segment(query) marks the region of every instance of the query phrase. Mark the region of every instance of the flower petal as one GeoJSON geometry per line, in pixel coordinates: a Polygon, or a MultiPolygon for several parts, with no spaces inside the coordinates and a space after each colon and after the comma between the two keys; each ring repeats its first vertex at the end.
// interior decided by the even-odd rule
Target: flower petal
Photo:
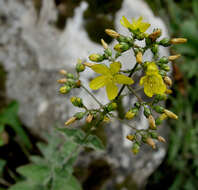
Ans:
{"type": "Polygon", "coordinates": [[[119,62],[114,62],[110,64],[110,70],[112,74],[114,74],[118,73],[121,67],[121,63],[119,62]]]}
{"type": "Polygon", "coordinates": [[[124,75],[120,74],[116,74],[114,77],[114,81],[119,84],[133,84],[134,82],[132,79],[124,75]]]}
{"type": "Polygon", "coordinates": [[[111,100],[115,99],[116,95],[117,97],[118,92],[118,88],[113,82],[109,82],[108,84],[107,82],[106,89],[107,95],[109,100],[111,100]]]}
{"type": "Polygon", "coordinates": [[[124,15],[121,20],[120,21],[120,22],[124,27],[129,28],[130,27],[130,23],[124,15]]]}
{"type": "Polygon", "coordinates": [[[91,68],[91,69],[97,73],[105,75],[110,74],[110,70],[109,69],[106,65],[100,64],[95,64],[89,68],[91,68]]]}
{"type": "Polygon", "coordinates": [[[106,82],[106,79],[107,77],[103,75],[102,75],[100,76],[99,76],[93,79],[89,84],[89,85],[92,90],[96,90],[104,86],[105,86],[106,82]]]}

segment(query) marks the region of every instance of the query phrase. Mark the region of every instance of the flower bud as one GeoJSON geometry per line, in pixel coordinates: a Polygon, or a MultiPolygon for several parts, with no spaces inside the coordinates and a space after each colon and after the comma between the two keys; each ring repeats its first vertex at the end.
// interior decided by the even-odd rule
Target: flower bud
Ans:
{"type": "Polygon", "coordinates": [[[159,43],[161,45],[165,47],[167,47],[171,45],[170,42],[171,41],[167,38],[163,38],[159,43]]]}
{"type": "Polygon", "coordinates": [[[154,55],[158,54],[159,48],[157,44],[154,44],[151,49],[151,50],[154,55]]]}
{"type": "Polygon", "coordinates": [[[66,126],[71,124],[75,122],[77,118],[75,117],[71,117],[70,119],[65,122],[65,124],[66,126]]]}
{"type": "Polygon", "coordinates": [[[173,44],[180,44],[188,42],[187,41],[187,39],[185,38],[174,38],[170,40],[170,43],[173,44]]]}
{"type": "Polygon", "coordinates": [[[134,115],[135,117],[138,111],[138,109],[137,108],[133,108],[131,109],[125,114],[125,118],[129,120],[134,118],[134,115]]]}
{"type": "Polygon", "coordinates": [[[134,105],[138,110],[141,106],[142,105],[138,102],[137,101],[134,105]]]}
{"type": "Polygon", "coordinates": [[[108,48],[108,44],[102,39],[101,38],[101,43],[104,49],[107,49],[108,48]]]}
{"type": "Polygon", "coordinates": [[[158,138],[158,134],[155,132],[151,132],[150,134],[153,139],[157,139],[158,138]]]}
{"type": "Polygon", "coordinates": [[[159,118],[161,121],[165,120],[167,117],[168,116],[164,113],[160,115],[159,118]]]}
{"type": "Polygon", "coordinates": [[[149,123],[149,128],[155,130],[156,130],[156,127],[155,120],[152,115],[149,115],[148,119],[149,123]]]}
{"type": "Polygon", "coordinates": [[[166,57],[164,56],[160,58],[158,62],[160,63],[167,64],[169,61],[170,60],[166,57]]]}
{"type": "Polygon", "coordinates": [[[182,55],[178,54],[176,55],[169,56],[168,60],[169,58],[169,61],[173,61],[177,59],[182,55]]]}
{"type": "Polygon", "coordinates": [[[103,56],[99,54],[91,54],[89,57],[90,60],[96,62],[100,62],[104,60],[103,56]]]}
{"type": "Polygon", "coordinates": [[[151,112],[149,108],[148,107],[144,107],[144,113],[145,117],[147,117],[148,118],[151,114],[151,112]]]}
{"type": "Polygon", "coordinates": [[[170,118],[174,119],[178,119],[178,116],[172,112],[166,109],[164,109],[164,113],[170,118]]]}
{"type": "Polygon", "coordinates": [[[158,113],[164,113],[164,108],[162,106],[156,105],[157,106],[153,106],[153,109],[158,113]]]}
{"type": "Polygon", "coordinates": [[[68,93],[71,89],[71,87],[66,85],[67,86],[62,86],[59,90],[60,93],[64,94],[68,93]]]}
{"type": "Polygon", "coordinates": [[[81,63],[77,63],[76,66],[76,71],[79,72],[83,72],[85,69],[85,65],[81,63]]]}
{"type": "Polygon", "coordinates": [[[170,67],[168,65],[164,64],[163,64],[159,67],[162,69],[168,72],[169,70],[170,72],[170,67]]]}
{"type": "Polygon", "coordinates": [[[167,76],[165,76],[164,79],[165,84],[169,85],[167,86],[172,86],[172,80],[167,76]]]}
{"type": "Polygon", "coordinates": [[[156,148],[155,142],[154,142],[152,138],[148,137],[146,140],[146,143],[154,149],[156,148]]]}
{"type": "Polygon", "coordinates": [[[172,90],[167,88],[165,92],[167,94],[172,94],[172,90]]]}
{"type": "Polygon", "coordinates": [[[112,52],[111,49],[107,48],[108,49],[105,49],[104,53],[105,51],[105,56],[107,57],[111,56],[110,57],[112,56],[112,52]]]}
{"type": "Polygon", "coordinates": [[[60,74],[65,75],[67,74],[67,71],[63,69],[62,68],[59,72],[60,74]]]}
{"type": "Polygon", "coordinates": [[[73,74],[72,73],[68,73],[67,76],[67,78],[72,79],[74,79],[75,78],[73,74]]]}
{"type": "Polygon", "coordinates": [[[110,118],[108,116],[104,116],[103,121],[103,122],[108,123],[110,122],[110,118]]]}
{"type": "Polygon", "coordinates": [[[158,141],[165,143],[166,143],[166,140],[161,136],[159,136],[157,137],[158,141]]]}
{"type": "Polygon", "coordinates": [[[87,119],[86,117],[86,121],[87,123],[91,123],[93,119],[93,115],[92,114],[88,114],[87,119]]]}
{"type": "Polygon", "coordinates": [[[162,32],[161,33],[161,29],[158,29],[156,30],[152,33],[149,35],[149,38],[153,41],[154,41],[158,38],[160,37],[162,32]]]}
{"type": "Polygon", "coordinates": [[[157,119],[156,117],[155,123],[157,126],[161,124],[162,123],[162,119],[161,121],[159,117],[157,119]]]}
{"type": "Polygon", "coordinates": [[[121,53],[122,52],[126,51],[131,47],[126,43],[122,42],[120,43],[115,45],[114,48],[115,50],[121,53]]]}
{"type": "Polygon", "coordinates": [[[109,104],[108,104],[107,108],[108,112],[109,112],[113,111],[117,109],[117,103],[113,102],[109,104]]]}
{"type": "Polygon", "coordinates": [[[111,29],[106,29],[105,31],[107,35],[111,36],[113,38],[117,38],[121,35],[115,31],[111,29]]]}
{"type": "Polygon", "coordinates": [[[127,135],[127,137],[126,138],[131,141],[132,141],[136,138],[135,137],[134,135],[127,135]]]}
{"type": "Polygon", "coordinates": [[[159,70],[159,74],[162,76],[166,76],[166,71],[162,70],[159,70]]]}
{"type": "Polygon", "coordinates": [[[80,120],[81,119],[85,116],[86,112],[79,112],[77,113],[73,116],[77,118],[76,119],[80,120]]]}
{"type": "Polygon", "coordinates": [[[167,95],[165,94],[157,94],[154,99],[154,103],[158,103],[160,101],[166,100],[167,99],[167,95]]]}
{"type": "Polygon", "coordinates": [[[135,155],[139,152],[140,148],[139,144],[137,143],[133,143],[132,150],[133,154],[135,155]]]}
{"type": "Polygon", "coordinates": [[[62,79],[57,80],[58,83],[63,84],[67,82],[67,79],[66,78],[62,78],[62,79]]]}
{"type": "Polygon", "coordinates": [[[140,64],[142,63],[142,52],[139,51],[136,55],[136,62],[140,64]]]}
{"type": "Polygon", "coordinates": [[[88,67],[91,67],[96,64],[93,63],[85,62],[83,64],[88,67]]]}
{"type": "Polygon", "coordinates": [[[78,97],[74,97],[74,96],[70,98],[71,103],[75,106],[78,107],[83,107],[83,102],[81,98],[78,97]]]}

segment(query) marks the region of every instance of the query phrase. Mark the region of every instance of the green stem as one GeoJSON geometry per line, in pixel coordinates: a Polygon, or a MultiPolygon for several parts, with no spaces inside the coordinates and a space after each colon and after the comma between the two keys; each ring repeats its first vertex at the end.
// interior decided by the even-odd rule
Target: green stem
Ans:
{"type": "Polygon", "coordinates": [[[85,86],[81,84],[81,87],[94,99],[102,109],[103,107],[102,103],[100,103],[100,101],[88,90],[85,86]]]}
{"type": "MultiPolygon", "coordinates": [[[[130,77],[131,77],[135,71],[138,65],[138,63],[136,63],[134,67],[132,69],[129,75],[127,76],[130,77]]],[[[125,84],[121,87],[120,91],[119,91],[117,96],[116,99],[117,100],[121,94],[124,89],[126,85],[125,84]]]]}
{"type": "Polygon", "coordinates": [[[127,86],[130,91],[131,92],[136,96],[139,102],[143,103],[144,102],[141,97],[137,94],[135,90],[133,90],[133,88],[131,86],[127,85],[127,86]]]}

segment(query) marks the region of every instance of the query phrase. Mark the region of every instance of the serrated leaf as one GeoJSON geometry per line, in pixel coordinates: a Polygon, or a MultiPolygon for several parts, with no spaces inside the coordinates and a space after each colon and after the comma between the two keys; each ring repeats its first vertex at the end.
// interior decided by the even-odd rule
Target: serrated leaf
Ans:
{"type": "Polygon", "coordinates": [[[101,140],[95,135],[90,135],[87,140],[85,144],[87,145],[85,146],[87,146],[94,149],[99,150],[104,150],[105,148],[101,140]]]}
{"type": "Polygon", "coordinates": [[[70,175],[69,175],[63,171],[57,170],[56,169],[55,176],[53,182],[53,188],[51,189],[56,190],[82,190],[80,183],[78,182],[74,176],[70,175]]]}
{"type": "Polygon", "coordinates": [[[58,128],[59,131],[63,133],[66,137],[70,138],[75,142],[78,144],[82,144],[82,140],[83,140],[86,134],[82,130],[78,129],[74,129],[62,128],[58,128]]]}
{"type": "Polygon", "coordinates": [[[28,164],[30,165],[26,165],[18,168],[17,170],[21,175],[25,177],[29,180],[36,184],[43,184],[45,180],[46,179],[47,179],[50,174],[50,170],[46,165],[42,165],[28,164]]]}
{"type": "Polygon", "coordinates": [[[0,123],[3,125],[8,125],[13,128],[13,129],[16,133],[21,139],[25,145],[29,148],[31,148],[32,145],[26,133],[23,129],[20,123],[17,115],[19,106],[17,102],[14,101],[8,105],[6,109],[2,112],[1,111],[0,118],[0,123]]]}

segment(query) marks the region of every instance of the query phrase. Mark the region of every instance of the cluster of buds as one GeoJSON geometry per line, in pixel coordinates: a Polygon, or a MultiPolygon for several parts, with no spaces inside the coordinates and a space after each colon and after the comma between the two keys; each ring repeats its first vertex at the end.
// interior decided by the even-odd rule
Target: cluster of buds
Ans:
{"type": "Polygon", "coordinates": [[[137,20],[134,19],[131,24],[124,16],[121,21],[121,23],[124,27],[128,29],[131,34],[130,36],[121,34],[114,30],[110,29],[105,30],[106,34],[114,38],[117,42],[113,48],[110,48],[108,44],[101,38],[101,43],[104,49],[102,53],[92,53],[89,57],[90,62],[79,60],[76,65],[76,76],[63,70],[59,71],[65,77],[57,81],[63,85],[60,89],[61,93],[65,94],[73,88],[77,88],[84,89],[99,106],[99,108],[91,109],[87,108],[84,103],[82,98],[76,97],[71,97],[71,102],[74,106],[85,110],[75,114],[69,119],[66,121],[65,125],[69,125],[78,120],[85,118],[86,123],[90,126],[97,126],[103,122],[110,122],[112,117],[116,117],[113,112],[122,110],[120,106],[120,102],[125,95],[121,94],[126,86],[128,89],[128,94],[133,95],[138,99],[133,105],[129,105],[128,111],[125,113],[125,117],[123,117],[129,121],[124,121],[122,117],[118,119],[136,131],[134,134],[129,134],[126,138],[133,143],[132,147],[132,151],[135,155],[138,153],[142,144],[147,144],[156,150],[156,141],[165,142],[165,139],[158,134],[157,130],[160,124],[167,118],[178,119],[178,116],[169,110],[168,110],[159,104],[167,99],[167,95],[172,93],[171,87],[173,83],[168,74],[170,70],[169,63],[179,58],[179,54],[166,57],[166,56],[159,57],[159,46],[167,47],[175,44],[179,44],[187,42],[187,40],[183,38],[176,38],[170,39],[166,38],[160,39],[162,34],[162,30],[158,28],[155,29],[149,34],[145,31],[150,27],[150,23],[142,22],[142,16],[137,20]],[[98,90],[99,88],[106,87],[107,96],[110,101],[104,105],[80,82],[80,73],[85,71],[86,67],[101,75],[92,80],[89,85],[92,90],[98,90]],[[123,55],[127,50],[132,50],[135,56],[136,60],[135,66],[133,66],[128,70],[123,70],[121,61],[116,59],[123,55]],[[148,122],[148,129],[137,129],[129,124],[130,120],[134,119],[138,114],[142,113],[142,111],[148,122]],[[139,84],[144,86],[144,93],[149,98],[142,97],[137,93],[138,89],[133,89],[136,85],[132,86],[135,81],[131,78],[135,72],[141,70],[142,70],[144,74],[140,79],[139,84]],[[151,50],[153,57],[151,61],[144,60],[144,54],[147,50],[151,50]],[[141,47],[137,41],[145,41],[141,47]],[[122,84],[122,87],[119,89],[118,85],[122,84]],[[106,61],[111,64],[106,65],[106,61]],[[127,72],[129,76],[125,76],[127,72]]]}

